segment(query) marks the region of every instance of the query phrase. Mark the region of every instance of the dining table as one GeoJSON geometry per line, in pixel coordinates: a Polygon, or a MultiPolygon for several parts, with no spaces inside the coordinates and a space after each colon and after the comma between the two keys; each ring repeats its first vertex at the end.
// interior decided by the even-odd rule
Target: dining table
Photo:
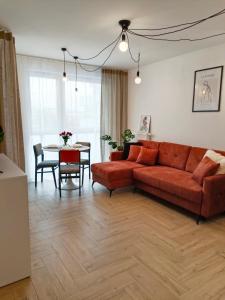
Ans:
{"type": "MultiPolygon", "coordinates": [[[[60,150],[69,150],[67,151],[74,150],[78,150],[81,152],[85,152],[91,149],[90,148],[90,147],[79,144],[68,145],[64,146],[62,145],[50,144],[52,145],[47,145],[43,147],[43,151],[48,152],[52,152],[59,153],[60,150]]],[[[74,183],[70,175],[68,175],[68,177],[64,185],[63,185],[61,189],[64,190],[74,190],[79,189],[79,186],[74,183]]]]}

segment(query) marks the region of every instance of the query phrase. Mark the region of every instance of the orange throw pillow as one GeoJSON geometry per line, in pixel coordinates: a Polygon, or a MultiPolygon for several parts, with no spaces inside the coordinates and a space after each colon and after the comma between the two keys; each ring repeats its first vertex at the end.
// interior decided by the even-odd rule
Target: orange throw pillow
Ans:
{"type": "Polygon", "coordinates": [[[218,163],[216,163],[209,158],[208,157],[204,157],[198,165],[193,174],[192,178],[201,185],[202,185],[205,177],[214,175],[219,167],[221,165],[218,163]]]}
{"type": "Polygon", "coordinates": [[[148,165],[155,165],[156,163],[157,156],[158,154],[158,150],[154,149],[144,148],[146,147],[141,147],[141,150],[138,157],[136,162],[141,164],[148,165]]]}
{"type": "Polygon", "coordinates": [[[130,146],[129,155],[127,159],[129,161],[136,161],[140,152],[141,148],[141,146],[132,145],[130,146]]]}

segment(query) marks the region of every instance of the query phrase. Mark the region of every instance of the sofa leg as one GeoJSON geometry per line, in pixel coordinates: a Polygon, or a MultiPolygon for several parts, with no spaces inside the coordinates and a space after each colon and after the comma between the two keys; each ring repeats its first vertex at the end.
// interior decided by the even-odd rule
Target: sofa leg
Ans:
{"type": "Polygon", "coordinates": [[[111,198],[113,190],[109,190],[110,194],[110,198],[111,198]]]}
{"type": "Polygon", "coordinates": [[[196,224],[199,225],[201,220],[202,220],[202,219],[201,215],[197,215],[196,224]]]}
{"type": "Polygon", "coordinates": [[[133,189],[133,193],[136,193],[137,191],[137,189],[134,185],[133,189]]]}

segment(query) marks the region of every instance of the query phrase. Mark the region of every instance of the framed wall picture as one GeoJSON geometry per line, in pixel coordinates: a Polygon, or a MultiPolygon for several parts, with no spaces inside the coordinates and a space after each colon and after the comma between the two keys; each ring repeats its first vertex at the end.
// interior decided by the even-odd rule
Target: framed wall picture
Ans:
{"type": "Polygon", "coordinates": [[[205,69],[195,71],[194,82],[193,102],[192,111],[195,112],[216,112],[220,111],[221,90],[222,86],[223,70],[223,66],[216,67],[205,69]]]}
{"type": "Polygon", "coordinates": [[[141,115],[140,121],[139,132],[140,133],[141,133],[145,134],[150,132],[151,118],[151,116],[149,115],[141,115]]]}

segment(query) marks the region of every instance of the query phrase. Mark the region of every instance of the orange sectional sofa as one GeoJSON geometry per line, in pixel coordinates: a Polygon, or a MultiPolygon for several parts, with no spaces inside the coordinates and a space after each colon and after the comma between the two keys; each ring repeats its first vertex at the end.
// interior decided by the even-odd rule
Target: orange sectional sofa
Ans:
{"type": "MultiPolygon", "coordinates": [[[[198,222],[200,217],[208,218],[220,213],[225,212],[225,175],[217,175],[206,177],[202,186],[192,179],[192,174],[202,159],[208,149],[194,147],[172,143],[141,140],[139,142],[142,146],[153,149],[158,149],[158,155],[157,164],[153,166],[148,166],[129,161],[123,159],[123,151],[112,152],[110,157],[111,162],[96,163],[92,165],[93,183],[97,182],[103,185],[109,189],[111,195],[112,191],[118,188],[132,185],[136,188],[157,196],[172,203],[182,207],[194,213],[198,216],[198,222]]],[[[225,155],[225,151],[218,151],[220,154],[225,155]]]]}

